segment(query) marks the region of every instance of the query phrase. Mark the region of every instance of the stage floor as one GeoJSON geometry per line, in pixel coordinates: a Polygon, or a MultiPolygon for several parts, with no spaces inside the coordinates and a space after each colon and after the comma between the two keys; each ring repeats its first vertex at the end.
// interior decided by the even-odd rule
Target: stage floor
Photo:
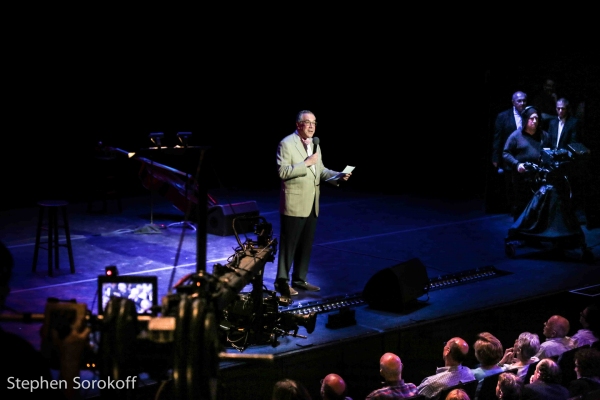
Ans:
{"type": "MultiPolygon", "coordinates": [[[[440,198],[360,192],[323,185],[321,197],[321,208],[308,279],[311,283],[322,287],[319,292],[301,292],[289,307],[282,307],[281,312],[316,313],[316,328],[309,335],[302,326],[297,333],[305,337],[280,336],[275,343],[250,343],[242,352],[226,345],[222,351],[233,356],[272,355],[286,363],[285,369],[270,372],[260,385],[266,393],[280,374],[295,374],[292,359],[304,355],[314,360],[316,352],[327,354],[329,348],[343,347],[342,351],[357,351],[356,344],[383,337],[391,332],[418,339],[419,333],[433,330],[449,339],[459,331],[471,334],[469,343],[478,332],[481,324],[467,322],[476,314],[482,319],[504,307],[585,288],[584,295],[572,297],[578,301],[560,308],[538,308],[516,327],[497,332],[507,346],[512,343],[514,332],[527,330],[541,334],[543,323],[550,315],[560,312],[569,313],[573,331],[578,329],[578,315],[581,305],[596,298],[595,285],[600,285],[600,228],[589,230],[582,224],[586,242],[595,259],[591,262],[583,262],[581,248],[556,252],[549,248],[518,247],[515,257],[507,257],[504,240],[513,218],[505,214],[486,214],[482,199],[440,198]],[[361,296],[366,284],[382,271],[415,270],[423,267],[429,280],[437,286],[410,302],[404,311],[394,312],[374,308],[361,296]],[[349,323],[333,329],[337,317],[349,323]],[[464,321],[459,329],[451,321],[464,321]]],[[[36,272],[31,272],[38,210],[34,208],[14,209],[0,213],[0,235],[14,256],[16,264],[7,306],[19,313],[43,313],[48,298],[74,299],[96,313],[98,304],[97,282],[107,266],[116,265],[121,276],[149,275],[158,277],[158,299],[163,298],[175,282],[187,275],[203,270],[210,274],[215,264],[225,265],[240,244],[234,235],[221,236],[172,224],[183,220],[185,215],[164,197],[148,195],[123,199],[123,211],[119,213],[114,202],[109,203],[108,213],[88,213],[86,203],[70,204],[68,208],[76,273],[70,274],[66,250],[60,249],[60,268],[48,277],[46,251],[40,251],[36,272]],[[206,260],[199,266],[195,258],[205,252],[206,260]]],[[[279,231],[278,194],[277,189],[269,191],[212,192],[220,204],[255,201],[261,215],[273,228],[273,236],[277,238],[279,231]]],[[[6,322],[1,323],[3,329],[19,333],[39,347],[39,323],[6,322]]],[[[427,358],[441,363],[441,348],[421,356],[423,366],[405,374],[414,381],[420,381],[422,371],[431,371],[427,358]]],[[[365,367],[377,382],[379,353],[389,346],[378,344],[365,351],[372,363],[365,367]]],[[[262,279],[266,290],[272,290],[277,265],[276,261],[266,263],[262,279]]],[[[239,369],[246,361],[222,360],[222,371],[239,369]]],[[[411,285],[412,277],[400,276],[392,285],[411,285]]],[[[257,238],[253,233],[240,234],[240,241],[257,238]]],[[[382,290],[380,301],[396,296],[382,290]]],[[[239,294],[251,293],[253,285],[246,285],[239,294]]],[[[361,398],[363,389],[357,386],[354,398],[361,398]]],[[[307,384],[314,392],[319,380],[307,384]]],[[[305,379],[313,379],[303,372],[296,375],[305,379]]],[[[494,321],[492,327],[503,326],[501,321],[494,321]]],[[[382,284],[392,276],[384,274],[382,284]]]]}

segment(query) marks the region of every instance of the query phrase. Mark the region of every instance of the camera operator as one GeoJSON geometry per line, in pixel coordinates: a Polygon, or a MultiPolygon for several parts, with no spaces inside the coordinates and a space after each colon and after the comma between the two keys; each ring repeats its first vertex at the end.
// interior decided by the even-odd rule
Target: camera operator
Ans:
{"type": "MultiPolygon", "coordinates": [[[[89,344],[88,337],[91,329],[85,326],[84,321],[77,321],[76,326],[65,338],[61,340],[56,330],[52,330],[53,345],[57,347],[60,357],[60,380],[65,380],[68,388],[58,389],[33,389],[33,386],[26,387],[25,382],[41,381],[54,382],[48,360],[26,340],[14,334],[4,331],[0,326],[0,354],[2,354],[2,360],[0,368],[0,398],[41,399],[53,398],[74,399],[79,397],[78,391],[74,389],[74,378],[79,376],[82,356],[85,346],[89,344]]],[[[0,241],[0,310],[5,310],[5,302],[10,290],[9,284],[14,264],[14,259],[8,248],[0,241]]]]}
{"type": "Polygon", "coordinates": [[[516,221],[527,205],[532,198],[534,193],[532,185],[532,171],[527,168],[527,163],[539,163],[542,148],[549,143],[549,134],[541,128],[540,111],[534,106],[528,106],[521,113],[521,117],[523,122],[521,128],[517,128],[508,138],[504,146],[503,155],[503,159],[506,167],[510,169],[512,176],[513,189],[512,210],[513,219],[516,221]]]}

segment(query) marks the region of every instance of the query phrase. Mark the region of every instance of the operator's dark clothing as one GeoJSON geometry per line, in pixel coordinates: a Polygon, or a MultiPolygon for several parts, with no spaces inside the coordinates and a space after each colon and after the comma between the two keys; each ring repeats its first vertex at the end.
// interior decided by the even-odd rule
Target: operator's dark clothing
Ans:
{"type": "Polygon", "coordinates": [[[2,382],[0,389],[0,398],[5,399],[9,398],[28,399],[44,399],[53,398],[64,399],[64,395],[62,391],[57,389],[25,389],[23,385],[23,381],[34,381],[39,382],[43,380],[49,382],[53,379],[49,364],[39,351],[34,348],[30,343],[23,338],[12,333],[4,331],[0,326],[0,354],[2,354],[2,361],[0,367],[0,379],[2,382]]]}
{"type": "Polygon", "coordinates": [[[517,168],[518,164],[528,162],[539,164],[541,151],[544,146],[548,146],[549,142],[549,134],[545,131],[537,132],[533,135],[523,132],[521,128],[517,128],[508,138],[505,144],[503,152],[503,158],[505,167],[511,171],[513,185],[512,214],[515,221],[528,204],[536,190],[533,186],[532,178],[532,174],[528,172],[521,173],[517,172],[517,168]]]}

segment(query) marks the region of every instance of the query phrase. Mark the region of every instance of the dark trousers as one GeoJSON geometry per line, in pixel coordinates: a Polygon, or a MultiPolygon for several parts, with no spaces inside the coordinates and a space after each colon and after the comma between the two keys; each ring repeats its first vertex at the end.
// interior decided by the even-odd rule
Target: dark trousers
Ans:
{"type": "Polygon", "coordinates": [[[276,280],[284,280],[289,283],[290,277],[290,270],[292,270],[292,282],[297,281],[307,281],[307,276],[312,248],[317,222],[317,217],[313,205],[313,209],[308,217],[296,217],[280,214],[281,227],[280,231],[277,275],[276,280]]]}

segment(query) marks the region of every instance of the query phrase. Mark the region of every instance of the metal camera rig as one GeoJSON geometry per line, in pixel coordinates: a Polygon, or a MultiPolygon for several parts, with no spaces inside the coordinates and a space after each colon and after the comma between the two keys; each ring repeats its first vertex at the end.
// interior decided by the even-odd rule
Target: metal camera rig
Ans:
{"type": "MultiPolygon", "coordinates": [[[[172,380],[174,398],[216,398],[219,359],[240,359],[246,358],[222,352],[228,345],[242,353],[248,346],[255,344],[270,344],[275,347],[280,336],[307,337],[298,334],[299,326],[304,327],[311,334],[315,328],[317,314],[299,315],[279,312],[279,306],[282,301],[274,292],[263,288],[263,276],[265,264],[274,261],[278,241],[272,237],[272,226],[262,217],[239,217],[233,220],[234,230],[239,246],[225,265],[215,264],[211,275],[201,270],[183,277],[174,286],[177,292],[163,296],[160,314],[147,317],[137,315],[134,303],[128,299],[114,298],[109,301],[100,329],[101,336],[98,362],[102,375],[114,379],[121,379],[144,372],[155,378],[172,380]],[[254,231],[257,235],[256,240],[248,239],[243,244],[235,230],[236,221],[242,218],[255,218],[254,231]],[[249,293],[240,293],[250,283],[253,290],[249,293]]],[[[257,359],[253,356],[247,360],[257,359]]]]}
{"type": "MultiPolygon", "coordinates": [[[[297,333],[302,326],[310,334],[315,330],[317,312],[301,315],[280,311],[279,305],[290,305],[275,293],[264,288],[263,279],[265,264],[274,261],[277,248],[277,240],[272,237],[272,225],[260,216],[241,216],[233,219],[234,232],[239,245],[225,265],[214,264],[212,274],[200,269],[181,278],[173,287],[176,292],[165,295],[152,314],[138,314],[134,301],[123,297],[112,297],[107,303],[102,315],[93,315],[85,305],[74,300],[62,301],[49,298],[44,314],[25,314],[10,320],[45,320],[42,348],[55,367],[59,368],[57,354],[50,343],[44,340],[48,335],[48,329],[53,329],[66,336],[78,321],[85,319],[92,330],[91,337],[93,343],[85,353],[81,368],[92,370],[104,381],[125,381],[128,377],[146,374],[153,380],[161,383],[159,390],[171,399],[217,399],[219,361],[224,360],[273,362],[273,355],[240,355],[248,346],[256,344],[270,344],[275,347],[282,336],[307,338],[297,333]],[[257,240],[248,239],[242,243],[235,229],[237,220],[253,218],[252,224],[257,240]],[[242,289],[251,284],[252,292],[242,293],[242,289]],[[238,353],[226,353],[227,346],[236,349],[238,353]]],[[[101,398],[110,396],[111,400],[137,398],[134,388],[101,392],[101,398]]]]}

